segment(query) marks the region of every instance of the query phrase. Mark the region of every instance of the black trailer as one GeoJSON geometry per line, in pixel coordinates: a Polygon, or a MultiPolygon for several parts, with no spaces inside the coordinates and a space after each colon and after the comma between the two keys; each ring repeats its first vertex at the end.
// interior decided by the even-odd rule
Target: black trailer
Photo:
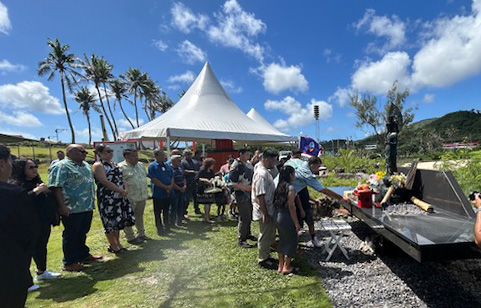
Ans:
{"type": "MultiPolygon", "coordinates": [[[[400,248],[409,255],[419,262],[459,259],[481,258],[481,252],[474,243],[474,232],[475,214],[471,205],[451,173],[442,171],[426,170],[417,170],[414,182],[412,193],[415,197],[431,204],[434,208],[434,213],[427,213],[420,215],[393,215],[379,208],[360,208],[354,200],[347,206],[347,210],[366,224],[374,231],[400,248]]],[[[401,172],[407,173],[407,168],[399,168],[401,172]]]]}

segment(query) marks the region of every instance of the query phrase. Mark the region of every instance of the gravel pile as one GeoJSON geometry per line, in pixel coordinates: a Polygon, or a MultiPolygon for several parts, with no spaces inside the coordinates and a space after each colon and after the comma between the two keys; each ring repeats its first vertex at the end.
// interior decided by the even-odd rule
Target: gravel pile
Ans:
{"type": "Polygon", "coordinates": [[[398,204],[392,204],[388,206],[385,210],[385,212],[389,215],[425,215],[428,213],[427,212],[415,205],[411,203],[400,203],[398,204]]]}
{"type": "MultiPolygon", "coordinates": [[[[343,245],[349,251],[350,260],[345,259],[340,250],[336,250],[329,262],[324,262],[327,255],[323,248],[313,248],[305,247],[310,264],[318,269],[324,287],[335,307],[460,307],[466,308],[473,307],[481,307],[481,260],[462,260],[439,263],[419,263],[395,247],[384,247],[384,251],[381,255],[361,253],[361,249],[365,244],[364,239],[373,235],[371,230],[364,224],[355,218],[347,218],[353,228],[343,239],[343,245]]],[[[329,236],[328,232],[318,232],[319,237],[325,241],[329,236]]],[[[309,240],[308,232],[304,232],[305,241],[309,240]]]]}

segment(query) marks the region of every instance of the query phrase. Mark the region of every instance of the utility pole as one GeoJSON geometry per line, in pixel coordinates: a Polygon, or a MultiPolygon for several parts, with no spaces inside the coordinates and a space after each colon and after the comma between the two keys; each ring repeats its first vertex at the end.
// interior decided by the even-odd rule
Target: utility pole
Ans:
{"type": "Polygon", "coordinates": [[[320,116],[319,109],[319,105],[314,105],[314,117],[316,121],[316,141],[318,142],[320,141],[319,130],[319,114],[320,116]]]}

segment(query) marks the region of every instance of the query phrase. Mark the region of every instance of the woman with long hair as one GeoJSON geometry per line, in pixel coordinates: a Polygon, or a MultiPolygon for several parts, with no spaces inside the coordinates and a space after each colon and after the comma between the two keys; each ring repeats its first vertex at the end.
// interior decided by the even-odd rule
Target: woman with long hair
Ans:
{"type": "Polygon", "coordinates": [[[122,173],[119,167],[112,161],[113,151],[108,145],[101,144],[96,146],[95,152],[100,159],[92,167],[97,185],[97,199],[100,215],[104,228],[107,239],[109,243],[108,251],[112,253],[117,253],[126,250],[121,244],[119,238],[119,231],[128,226],[133,226],[135,221],[130,203],[127,197],[127,191],[124,186],[122,173]]]}
{"type": "Polygon", "coordinates": [[[202,166],[199,171],[195,178],[197,182],[197,200],[199,204],[204,204],[204,222],[210,222],[210,212],[211,204],[214,203],[214,195],[211,193],[206,193],[205,191],[211,184],[212,186],[212,181],[215,176],[213,169],[216,161],[212,158],[206,158],[203,162],[202,166]]]}
{"type": "MultiPolygon", "coordinates": [[[[34,247],[33,256],[34,261],[37,267],[36,276],[36,281],[54,279],[60,276],[60,273],[49,272],[47,269],[47,246],[51,231],[51,225],[59,225],[59,217],[57,214],[57,204],[55,198],[46,184],[41,179],[38,173],[38,166],[33,160],[21,158],[14,161],[13,166],[12,178],[15,182],[15,184],[25,189],[32,198],[37,214],[39,223],[38,226],[36,242],[34,247]]],[[[30,291],[38,289],[38,285],[32,285],[29,289],[30,291]]]]}
{"type": "Polygon", "coordinates": [[[295,206],[295,189],[291,184],[295,178],[295,170],[290,166],[285,166],[281,168],[279,175],[279,181],[275,192],[274,199],[275,215],[274,213],[275,224],[279,234],[279,241],[277,248],[279,261],[278,272],[286,275],[292,273],[295,269],[291,266],[291,262],[297,251],[298,236],[297,235],[301,228],[298,221],[295,206]]]}

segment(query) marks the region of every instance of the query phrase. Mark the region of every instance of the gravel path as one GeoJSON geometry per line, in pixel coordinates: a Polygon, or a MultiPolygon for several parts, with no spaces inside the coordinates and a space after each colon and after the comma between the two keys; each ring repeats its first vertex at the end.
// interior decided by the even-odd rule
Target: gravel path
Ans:
{"type": "MultiPolygon", "coordinates": [[[[372,231],[363,223],[355,218],[347,218],[353,228],[343,239],[344,246],[349,252],[350,260],[346,260],[338,249],[329,262],[323,262],[328,254],[321,248],[305,248],[310,264],[318,269],[325,289],[334,303],[335,307],[443,307],[449,308],[458,307],[466,308],[473,307],[481,307],[481,260],[462,260],[439,263],[427,263],[421,264],[394,247],[390,247],[380,256],[364,254],[359,250],[366,236],[372,235],[372,231]]],[[[318,232],[320,238],[324,240],[329,237],[328,233],[318,232]]]]}

